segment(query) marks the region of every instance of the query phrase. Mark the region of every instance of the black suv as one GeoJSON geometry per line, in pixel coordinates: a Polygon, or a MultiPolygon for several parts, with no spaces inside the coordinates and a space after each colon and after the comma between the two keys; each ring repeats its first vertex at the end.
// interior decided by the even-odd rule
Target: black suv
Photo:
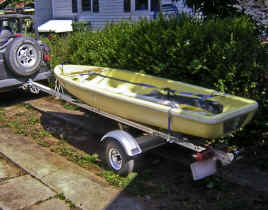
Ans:
{"type": "Polygon", "coordinates": [[[34,23],[33,17],[31,15],[15,14],[6,14],[4,15],[0,15],[0,92],[3,92],[10,89],[10,88],[17,87],[25,83],[27,80],[32,79],[33,81],[44,80],[48,79],[51,75],[51,72],[48,64],[49,58],[48,53],[49,49],[47,45],[43,43],[40,39],[37,27],[34,23]]]}

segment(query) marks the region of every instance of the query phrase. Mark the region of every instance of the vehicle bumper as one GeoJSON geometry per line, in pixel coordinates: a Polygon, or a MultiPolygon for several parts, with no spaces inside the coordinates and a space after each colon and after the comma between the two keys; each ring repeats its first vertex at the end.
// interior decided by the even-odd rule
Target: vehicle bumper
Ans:
{"type": "Polygon", "coordinates": [[[36,76],[29,78],[9,78],[2,80],[0,80],[0,92],[4,92],[10,88],[19,86],[23,84],[29,80],[30,79],[34,80],[32,81],[37,81],[49,79],[52,75],[53,74],[49,71],[47,72],[41,72],[36,75],[36,76]]]}

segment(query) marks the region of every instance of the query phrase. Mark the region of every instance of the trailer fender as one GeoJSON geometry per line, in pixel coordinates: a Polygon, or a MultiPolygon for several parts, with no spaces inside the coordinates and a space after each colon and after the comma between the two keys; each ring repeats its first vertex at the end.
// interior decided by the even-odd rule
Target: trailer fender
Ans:
{"type": "Polygon", "coordinates": [[[109,141],[107,140],[112,139],[117,141],[121,144],[125,151],[128,156],[131,157],[138,155],[142,153],[142,151],[139,145],[134,137],[128,133],[122,130],[116,130],[109,132],[105,135],[102,138],[100,142],[109,141]]]}

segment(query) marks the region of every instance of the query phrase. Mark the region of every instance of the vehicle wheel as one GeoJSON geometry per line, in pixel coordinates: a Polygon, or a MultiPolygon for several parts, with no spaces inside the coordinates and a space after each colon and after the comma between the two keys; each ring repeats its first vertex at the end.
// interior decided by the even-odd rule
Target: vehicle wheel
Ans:
{"type": "Polygon", "coordinates": [[[5,53],[5,59],[7,67],[14,73],[19,76],[23,76],[26,77],[32,75],[38,71],[42,58],[42,54],[41,49],[39,45],[36,41],[36,40],[31,37],[18,37],[14,39],[14,40],[8,47],[5,53]]]}
{"type": "Polygon", "coordinates": [[[122,147],[119,142],[111,140],[108,140],[107,144],[106,142],[105,152],[105,156],[106,162],[108,165],[110,169],[111,169],[118,174],[122,176],[126,176],[133,171],[134,167],[134,160],[129,158],[122,147]]]}

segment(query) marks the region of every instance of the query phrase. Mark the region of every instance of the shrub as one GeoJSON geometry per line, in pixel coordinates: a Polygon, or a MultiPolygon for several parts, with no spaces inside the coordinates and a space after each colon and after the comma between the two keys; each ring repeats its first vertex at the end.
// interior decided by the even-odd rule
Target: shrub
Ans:
{"type": "Polygon", "coordinates": [[[81,21],[77,22],[73,22],[72,24],[73,30],[75,32],[79,32],[90,31],[91,29],[91,25],[89,21],[81,21]]]}
{"type": "Polygon", "coordinates": [[[258,91],[263,90],[263,79],[268,63],[267,54],[257,38],[258,32],[255,26],[250,19],[246,17],[211,20],[203,22],[183,16],[180,19],[174,18],[167,20],[161,17],[156,20],[148,20],[144,19],[135,24],[125,23],[120,23],[107,26],[104,30],[90,33],[76,33],[71,36],[69,51],[71,63],[97,65],[122,68],[136,71],[140,71],[177,80],[181,80],[207,87],[215,88],[219,90],[248,97],[256,97],[258,91]]]}
{"type": "Polygon", "coordinates": [[[206,16],[211,16],[226,17],[236,15],[240,14],[239,13],[239,11],[234,6],[239,4],[239,1],[237,0],[224,0],[226,1],[218,0],[186,0],[185,3],[192,8],[196,10],[200,11],[206,16]]]}
{"type": "Polygon", "coordinates": [[[50,49],[50,58],[51,56],[50,65],[52,69],[56,66],[56,65],[68,62],[70,61],[72,55],[68,54],[70,45],[69,46],[71,39],[71,34],[67,35],[63,35],[52,33],[51,33],[47,36],[49,37],[41,36],[42,41],[48,44],[50,49]]]}
{"type": "Polygon", "coordinates": [[[259,33],[255,25],[249,17],[242,17],[208,20],[204,22],[183,15],[179,18],[172,18],[166,19],[161,16],[155,20],[149,20],[143,19],[138,22],[131,24],[127,22],[107,25],[104,30],[93,32],[84,32],[74,33],[68,36],[65,40],[67,48],[65,52],[57,53],[59,61],[62,57],[70,63],[113,67],[146,73],[216,89],[220,91],[226,92],[240,96],[252,98],[258,101],[260,105],[260,116],[264,115],[268,103],[267,98],[267,86],[265,80],[267,80],[268,60],[267,45],[262,45],[258,39],[259,33]]]}

